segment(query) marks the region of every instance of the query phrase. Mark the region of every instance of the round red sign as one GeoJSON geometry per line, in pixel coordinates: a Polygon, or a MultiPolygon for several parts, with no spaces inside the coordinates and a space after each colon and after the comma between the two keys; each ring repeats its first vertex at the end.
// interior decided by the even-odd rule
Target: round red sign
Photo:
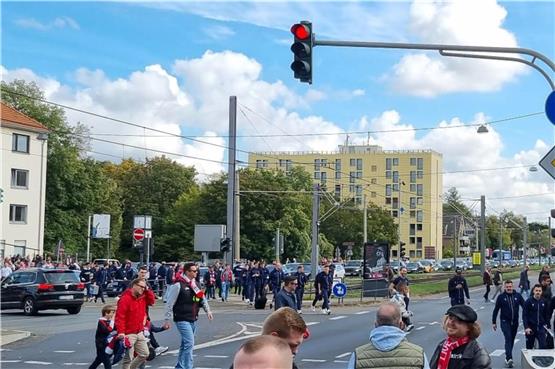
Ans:
{"type": "Polygon", "coordinates": [[[138,228],[139,229],[135,229],[133,233],[133,239],[137,241],[140,241],[144,239],[144,229],[138,228]]]}

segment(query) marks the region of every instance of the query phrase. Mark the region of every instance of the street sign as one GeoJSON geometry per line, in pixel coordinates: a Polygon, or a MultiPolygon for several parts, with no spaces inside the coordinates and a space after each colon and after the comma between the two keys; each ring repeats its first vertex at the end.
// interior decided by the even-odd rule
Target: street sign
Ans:
{"type": "Polygon", "coordinates": [[[545,107],[545,111],[546,115],[550,121],[551,123],[555,125],[555,91],[552,91],[549,95],[546,101],[545,107]]]}
{"type": "Polygon", "coordinates": [[[138,229],[134,229],[133,234],[133,239],[137,241],[140,241],[144,239],[145,233],[144,229],[140,228],[136,228],[138,229]]]}
{"type": "Polygon", "coordinates": [[[340,298],[344,297],[347,293],[347,286],[343,283],[336,283],[333,287],[332,291],[335,296],[339,298],[340,298]]]}
{"type": "Polygon", "coordinates": [[[474,252],[472,255],[473,265],[480,265],[481,263],[481,253],[479,252],[474,252]]]}
{"type": "Polygon", "coordinates": [[[555,146],[540,160],[539,164],[551,177],[555,179],[555,146]]]}

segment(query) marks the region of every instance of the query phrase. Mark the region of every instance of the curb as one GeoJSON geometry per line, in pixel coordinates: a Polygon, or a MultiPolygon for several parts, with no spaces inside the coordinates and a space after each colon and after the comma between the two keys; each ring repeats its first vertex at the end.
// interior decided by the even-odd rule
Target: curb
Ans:
{"type": "Polygon", "coordinates": [[[0,346],[8,345],[9,344],[22,340],[31,336],[31,332],[26,331],[12,330],[1,330],[0,333],[0,346]]]}

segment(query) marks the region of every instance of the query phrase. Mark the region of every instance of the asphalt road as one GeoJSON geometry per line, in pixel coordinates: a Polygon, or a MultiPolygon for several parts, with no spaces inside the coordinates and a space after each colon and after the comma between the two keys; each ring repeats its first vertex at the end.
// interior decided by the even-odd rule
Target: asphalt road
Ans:
{"type": "MultiPolygon", "coordinates": [[[[73,316],[61,311],[41,312],[37,317],[24,317],[21,312],[2,311],[2,328],[33,331],[33,337],[1,347],[1,368],[10,369],[46,367],[54,368],[75,367],[88,367],[94,358],[94,332],[101,305],[87,304],[79,315],[73,316]]],[[[295,360],[300,368],[330,369],[335,368],[345,368],[353,348],[366,343],[375,317],[375,306],[355,306],[339,307],[332,305],[333,313],[329,316],[311,312],[308,308],[303,315],[311,331],[311,337],[304,342],[295,360]]],[[[238,347],[246,338],[259,333],[264,319],[270,310],[260,311],[241,304],[227,304],[216,301],[211,304],[215,314],[215,320],[210,323],[202,312],[196,337],[195,362],[196,368],[228,368],[238,347]]],[[[410,308],[414,313],[415,328],[408,336],[408,340],[423,346],[429,358],[436,345],[444,336],[440,323],[443,314],[449,306],[448,298],[438,297],[412,301],[410,308]]],[[[491,325],[492,303],[483,303],[478,292],[473,292],[472,307],[477,310],[483,333],[479,339],[491,355],[494,369],[504,367],[503,337],[501,332],[492,332],[491,325]]],[[[168,352],[148,363],[147,368],[174,368],[179,342],[179,333],[174,329],[156,335],[161,344],[170,348],[168,352]]],[[[524,335],[519,331],[514,352],[516,369],[520,367],[520,350],[524,344],[524,335]]],[[[150,312],[154,321],[162,319],[163,305],[159,302],[150,312]]]]}

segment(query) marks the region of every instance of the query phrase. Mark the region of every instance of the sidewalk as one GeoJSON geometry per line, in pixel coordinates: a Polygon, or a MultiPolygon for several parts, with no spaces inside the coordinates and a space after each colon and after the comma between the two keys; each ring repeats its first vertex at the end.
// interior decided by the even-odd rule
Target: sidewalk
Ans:
{"type": "Polygon", "coordinates": [[[15,330],[1,330],[0,333],[0,346],[3,346],[23,339],[27,338],[31,336],[31,332],[15,330]]]}

